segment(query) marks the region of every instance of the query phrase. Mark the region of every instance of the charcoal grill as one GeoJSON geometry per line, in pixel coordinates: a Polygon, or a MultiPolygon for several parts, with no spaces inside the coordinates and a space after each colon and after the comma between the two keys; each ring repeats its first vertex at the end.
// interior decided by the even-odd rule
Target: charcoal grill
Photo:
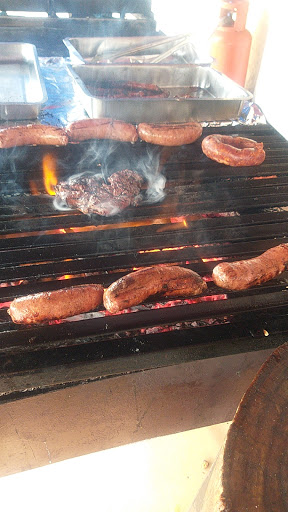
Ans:
{"type": "Polygon", "coordinates": [[[60,148],[29,147],[1,150],[1,197],[0,212],[1,232],[0,301],[0,391],[2,400],[17,398],[24,392],[34,394],[105,377],[172,365],[187,361],[260,350],[276,346],[287,340],[288,322],[287,271],[272,281],[246,291],[228,292],[217,287],[211,280],[211,272],[217,262],[253,257],[273,246],[286,242],[288,213],[288,144],[270,125],[204,127],[203,137],[213,132],[250,137],[264,143],[267,157],[264,163],[257,167],[233,168],[208,160],[201,151],[201,139],[191,145],[175,148],[152,147],[142,142],[133,144],[99,141],[105,155],[110,147],[108,167],[115,170],[128,167],[136,169],[142,156],[153,150],[159,164],[158,171],[166,176],[165,199],[159,202],[128,209],[114,217],[87,216],[75,210],[59,211],[53,207],[53,197],[45,193],[42,175],[43,156],[50,151],[57,160],[58,180],[74,173],[78,163],[91,147],[91,141],[60,148]],[[116,315],[107,314],[101,306],[97,312],[62,321],[36,326],[18,326],[11,322],[7,310],[10,301],[21,295],[87,283],[101,283],[105,286],[134,269],[156,264],[178,264],[194,270],[207,279],[208,291],[205,297],[171,301],[156,297],[139,306],[116,315]]]}

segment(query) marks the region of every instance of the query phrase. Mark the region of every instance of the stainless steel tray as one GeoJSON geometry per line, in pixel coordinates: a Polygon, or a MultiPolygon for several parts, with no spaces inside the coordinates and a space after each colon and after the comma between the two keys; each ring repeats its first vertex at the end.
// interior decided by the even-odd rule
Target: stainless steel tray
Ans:
{"type": "Polygon", "coordinates": [[[42,105],[47,99],[47,95],[44,83],[41,76],[36,48],[34,45],[26,43],[0,43],[0,120],[11,120],[34,119],[38,117],[42,105]]]}
{"type": "MultiPolygon", "coordinates": [[[[109,59],[110,52],[123,51],[127,51],[128,63],[149,63],[149,59],[164,53],[172,47],[175,42],[171,41],[167,43],[167,37],[163,36],[150,36],[138,37],[113,37],[101,38],[93,37],[65,38],[63,41],[68,50],[72,64],[95,64],[98,58],[100,64],[103,59],[109,59]],[[156,42],[165,41],[160,45],[146,50],[141,54],[130,55],[129,50],[137,46],[156,42]]],[[[174,56],[169,56],[169,62],[176,60],[176,63],[192,63],[200,65],[210,65],[214,61],[206,52],[201,50],[195,45],[188,45],[175,52],[174,56]]]]}
{"type": "Polygon", "coordinates": [[[241,87],[227,77],[211,68],[193,65],[178,65],[172,66],[151,64],[153,65],[102,65],[88,66],[84,65],[68,66],[73,78],[75,92],[89,116],[94,118],[108,117],[134,123],[145,122],[155,123],[196,121],[226,121],[238,118],[244,102],[252,99],[252,94],[241,87]],[[164,89],[169,91],[170,96],[166,98],[131,98],[126,99],[98,98],[92,95],[88,90],[100,80],[121,80],[155,84],[164,89]],[[194,96],[188,98],[182,97],[188,94],[194,96]]]}

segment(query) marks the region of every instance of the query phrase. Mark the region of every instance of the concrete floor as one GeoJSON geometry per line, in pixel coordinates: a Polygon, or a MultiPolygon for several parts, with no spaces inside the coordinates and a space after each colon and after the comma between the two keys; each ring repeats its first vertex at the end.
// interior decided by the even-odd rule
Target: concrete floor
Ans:
{"type": "Polygon", "coordinates": [[[1,478],[0,483],[1,502],[8,511],[34,512],[50,510],[76,512],[82,511],[121,512],[187,512],[198,490],[210,469],[225,438],[229,423],[220,424],[143,441],[98,452],[1,478]]]}
{"type": "MultiPolygon", "coordinates": [[[[59,511],[132,512],[188,512],[196,494],[213,463],[225,439],[229,423],[232,419],[241,398],[262,364],[273,351],[268,349],[189,362],[162,368],[157,368],[88,383],[1,404],[0,409],[0,488],[1,502],[9,512],[59,511]]],[[[8,380],[7,386],[14,383],[8,380]]]]}

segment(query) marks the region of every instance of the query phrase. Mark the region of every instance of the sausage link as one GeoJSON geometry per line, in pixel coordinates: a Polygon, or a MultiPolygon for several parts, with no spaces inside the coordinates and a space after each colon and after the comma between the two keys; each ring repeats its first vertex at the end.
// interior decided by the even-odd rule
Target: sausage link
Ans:
{"type": "Polygon", "coordinates": [[[74,122],[67,126],[67,131],[70,141],[74,142],[78,142],[91,139],[109,139],[127,142],[135,142],[138,138],[136,127],[129,123],[108,118],[104,118],[100,119],[86,119],[74,122]]]}
{"type": "Polygon", "coordinates": [[[201,124],[194,122],[186,122],[188,123],[170,124],[156,124],[140,123],[137,128],[139,137],[145,142],[166,146],[178,146],[192,143],[198,139],[202,134],[203,130],[201,124]]]}
{"type": "Polygon", "coordinates": [[[288,244],[282,244],[268,250],[259,256],[251,259],[232,262],[224,262],[217,265],[213,270],[212,277],[216,285],[229,290],[243,290],[259,284],[263,283],[272,279],[284,271],[288,261],[288,244]]]}
{"type": "Polygon", "coordinates": [[[103,295],[103,287],[98,284],[89,284],[85,285],[81,285],[49,292],[42,292],[21,297],[13,300],[10,305],[8,312],[14,323],[21,324],[36,324],[68,317],[82,313],[92,311],[102,303],[103,295]]]}
{"type": "Polygon", "coordinates": [[[49,125],[31,124],[29,125],[24,125],[5,127],[4,126],[0,127],[0,148],[8,148],[17,146],[34,145],[52,145],[63,146],[68,144],[68,137],[65,131],[61,128],[49,125]]]}
{"type": "Polygon", "coordinates": [[[111,284],[104,292],[103,301],[105,308],[112,313],[116,313],[126,308],[137,305],[144,301],[150,296],[159,293],[166,297],[198,295],[208,288],[205,281],[196,273],[189,269],[176,266],[159,266],[157,267],[149,267],[130,273],[111,284]]]}
{"type": "Polygon", "coordinates": [[[190,269],[185,268],[176,266],[168,267],[168,272],[166,272],[166,267],[161,267],[163,282],[162,290],[160,290],[162,295],[166,297],[187,297],[191,296],[198,295],[207,290],[207,286],[206,282],[202,279],[200,275],[190,269]]]}

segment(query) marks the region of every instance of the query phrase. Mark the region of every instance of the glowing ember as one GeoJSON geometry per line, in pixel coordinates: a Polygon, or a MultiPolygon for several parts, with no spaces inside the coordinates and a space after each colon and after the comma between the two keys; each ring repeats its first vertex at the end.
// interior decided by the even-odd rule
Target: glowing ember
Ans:
{"type": "Polygon", "coordinates": [[[44,184],[46,192],[50,195],[55,195],[54,187],[57,183],[56,166],[56,161],[53,155],[49,153],[47,153],[43,158],[43,176],[44,184]]]}
{"type": "Polygon", "coordinates": [[[226,300],[228,295],[224,294],[218,294],[216,295],[206,296],[202,296],[191,299],[183,299],[171,300],[164,303],[165,302],[160,302],[155,304],[151,309],[161,309],[173,307],[180,305],[186,305],[199,303],[204,302],[209,302],[213,301],[226,300]]]}
{"type": "Polygon", "coordinates": [[[162,251],[170,251],[181,250],[188,247],[189,246],[178,246],[180,247],[175,247],[163,248],[162,251]]]}
{"type": "Polygon", "coordinates": [[[256,176],[252,178],[252,180],[267,179],[271,179],[279,177],[276,175],[272,175],[270,176],[256,176]]]}
{"type": "Polygon", "coordinates": [[[184,228],[188,228],[189,227],[187,222],[188,221],[184,220],[180,222],[172,222],[172,218],[171,220],[171,224],[167,224],[158,228],[157,232],[160,233],[182,229],[184,226],[184,228]]]}
{"type": "MultiPolygon", "coordinates": [[[[13,233],[2,235],[0,235],[0,239],[27,237],[28,236],[39,236],[39,234],[48,235],[55,235],[67,233],[77,233],[95,231],[104,231],[110,229],[122,229],[134,227],[138,227],[148,225],[159,224],[167,222],[162,218],[161,223],[159,219],[154,220],[145,220],[138,222],[129,222],[117,224],[111,224],[99,225],[97,226],[93,225],[77,227],[62,228],[47,230],[41,232],[37,231],[30,231],[18,233],[13,233]]],[[[78,215],[77,213],[73,212],[73,215],[78,215]]],[[[63,215],[64,218],[67,215],[63,215]]]]}
{"type": "Polygon", "coordinates": [[[4,308],[8,308],[10,307],[11,301],[9,302],[0,303],[0,309],[4,308]]]}
{"type": "MultiPolygon", "coordinates": [[[[140,254],[151,253],[155,252],[176,251],[185,249],[193,247],[196,248],[204,247],[209,246],[214,246],[219,245],[221,244],[214,244],[210,243],[212,244],[208,244],[196,245],[198,244],[192,245],[187,245],[175,247],[168,247],[160,249],[155,249],[143,250],[137,252],[140,254]]],[[[220,257],[218,258],[212,258],[204,259],[201,261],[215,261],[225,259],[220,257]]],[[[229,243],[223,243],[222,245],[229,245],[229,243]]],[[[185,262],[188,263],[192,263],[190,262],[185,262]]]]}
{"type": "Polygon", "coordinates": [[[28,283],[28,281],[21,279],[21,280],[9,282],[6,282],[0,283],[0,288],[4,288],[12,286],[17,286],[23,284],[23,283],[26,284],[28,283]]]}
{"type": "MultiPolygon", "coordinates": [[[[48,321],[49,325],[80,321],[113,316],[119,316],[125,314],[132,314],[141,311],[163,309],[195,304],[203,302],[219,301],[228,299],[226,294],[216,294],[214,295],[200,296],[192,298],[176,299],[153,303],[148,303],[140,304],[137,306],[125,309],[114,314],[104,309],[87,313],[83,313],[72,317],[48,321]]],[[[178,323],[170,326],[161,325],[150,328],[140,329],[139,333],[146,334],[150,334],[154,332],[162,332],[189,327],[199,327],[207,325],[211,325],[230,322],[227,318],[221,319],[207,317],[206,319],[178,323]]],[[[6,303],[0,304],[0,307],[9,307],[10,303],[6,303]]],[[[128,330],[125,335],[129,335],[128,330]]]]}
{"type": "Polygon", "coordinates": [[[209,262],[218,261],[222,260],[221,261],[225,259],[224,257],[214,257],[210,258],[202,258],[203,263],[204,262],[209,262]]]}
{"type": "Polygon", "coordinates": [[[182,216],[179,217],[171,217],[170,222],[171,220],[172,225],[174,223],[182,223],[182,221],[184,225],[186,223],[187,225],[186,218],[182,216]]]}
{"type": "Polygon", "coordinates": [[[162,250],[158,249],[152,249],[150,250],[145,250],[139,251],[138,250],[139,254],[150,253],[159,252],[162,250]]]}
{"type": "Polygon", "coordinates": [[[191,246],[181,246],[177,247],[171,247],[159,249],[144,250],[138,251],[139,254],[152,253],[156,252],[175,251],[184,249],[189,247],[191,246]]]}
{"type": "Polygon", "coordinates": [[[178,306],[190,305],[199,303],[206,302],[218,301],[227,300],[227,294],[216,294],[214,295],[200,296],[192,298],[178,299],[168,300],[154,303],[150,303],[140,304],[138,306],[134,306],[130,308],[125,309],[116,313],[111,313],[105,309],[102,313],[106,316],[116,316],[130,313],[134,313],[138,311],[147,310],[153,310],[171,308],[178,306]]]}

